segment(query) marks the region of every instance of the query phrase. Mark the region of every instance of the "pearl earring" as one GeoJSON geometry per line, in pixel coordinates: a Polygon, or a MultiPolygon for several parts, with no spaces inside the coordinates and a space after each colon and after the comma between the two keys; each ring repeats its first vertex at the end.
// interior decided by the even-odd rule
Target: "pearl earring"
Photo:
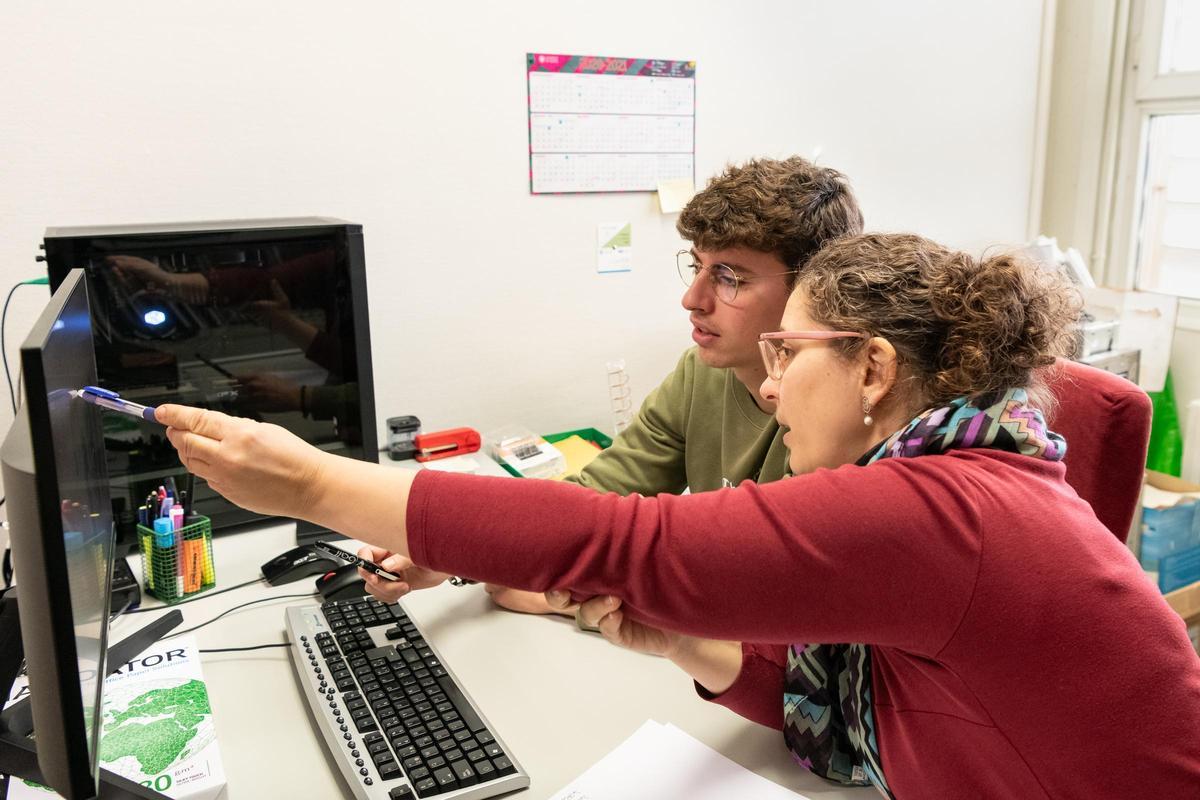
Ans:
{"type": "Polygon", "coordinates": [[[862,400],[862,410],[864,414],[863,421],[864,426],[869,427],[873,424],[874,420],[870,414],[871,408],[871,404],[867,397],[863,395],[862,400]]]}

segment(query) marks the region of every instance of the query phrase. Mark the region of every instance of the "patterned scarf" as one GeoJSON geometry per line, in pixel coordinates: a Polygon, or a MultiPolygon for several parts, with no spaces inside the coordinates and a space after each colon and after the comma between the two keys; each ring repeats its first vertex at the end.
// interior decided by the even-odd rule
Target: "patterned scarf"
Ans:
{"type": "MultiPolygon", "coordinates": [[[[819,776],[842,784],[875,785],[886,797],[893,797],[882,770],[873,711],[871,679],[871,648],[869,644],[794,644],[789,648],[784,693],[784,738],[796,762],[819,776]]],[[[1062,460],[1066,451],[1065,439],[1047,429],[1041,411],[1028,405],[1027,391],[1020,388],[955,399],[945,406],[925,411],[857,461],[861,467],[881,459],[940,454],[954,449],[985,448],[1001,450],[1052,461],[1062,460]]]]}

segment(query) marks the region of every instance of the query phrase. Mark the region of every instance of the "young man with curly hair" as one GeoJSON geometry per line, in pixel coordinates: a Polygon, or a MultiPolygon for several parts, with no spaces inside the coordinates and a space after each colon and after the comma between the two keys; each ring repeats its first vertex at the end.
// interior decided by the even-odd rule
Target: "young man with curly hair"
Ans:
{"type": "MultiPolygon", "coordinates": [[[[567,480],[605,492],[648,495],[709,491],[749,480],[764,483],[784,477],[788,457],[774,416],[774,405],[757,392],[766,375],[757,340],[760,333],[777,328],[799,270],[827,241],[862,232],[863,217],[846,178],[836,171],[795,156],[784,160],[758,159],[725,169],[686,205],[676,225],[680,235],[692,245],[676,255],[677,267],[687,287],[681,305],[688,311],[695,345],[683,354],[676,367],[644,401],[634,422],[584,470],[567,480]]],[[[382,583],[373,575],[367,577],[369,591],[390,602],[410,590],[440,583],[446,576],[417,570],[402,557],[366,547],[364,556],[405,573],[405,583],[382,583]]],[[[554,612],[542,595],[489,585],[488,591],[500,606],[528,613],[554,612]]]]}

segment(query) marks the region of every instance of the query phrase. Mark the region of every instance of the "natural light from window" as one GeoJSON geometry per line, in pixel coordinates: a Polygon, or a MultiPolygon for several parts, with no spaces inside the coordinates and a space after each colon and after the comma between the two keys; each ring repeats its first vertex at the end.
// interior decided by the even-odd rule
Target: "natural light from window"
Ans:
{"type": "Polygon", "coordinates": [[[1160,54],[1159,74],[1169,74],[1175,72],[1191,72],[1200,71],[1200,0],[1168,0],[1165,4],[1163,31],[1160,54]]]}
{"type": "Polygon", "coordinates": [[[1200,298],[1200,113],[1151,116],[1149,129],[1145,178],[1140,222],[1138,288],[1200,298]]]}

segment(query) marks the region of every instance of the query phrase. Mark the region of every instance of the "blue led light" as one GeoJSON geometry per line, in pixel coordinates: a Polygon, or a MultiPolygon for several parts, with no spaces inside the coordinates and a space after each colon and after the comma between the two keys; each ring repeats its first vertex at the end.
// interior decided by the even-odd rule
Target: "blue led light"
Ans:
{"type": "Polygon", "coordinates": [[[143,318],[146,324],[152,327],[156,327],[161,325],[166,322],[167,318],[166,313],[159,309],[150,309],[144,313],[143,318]]]}

